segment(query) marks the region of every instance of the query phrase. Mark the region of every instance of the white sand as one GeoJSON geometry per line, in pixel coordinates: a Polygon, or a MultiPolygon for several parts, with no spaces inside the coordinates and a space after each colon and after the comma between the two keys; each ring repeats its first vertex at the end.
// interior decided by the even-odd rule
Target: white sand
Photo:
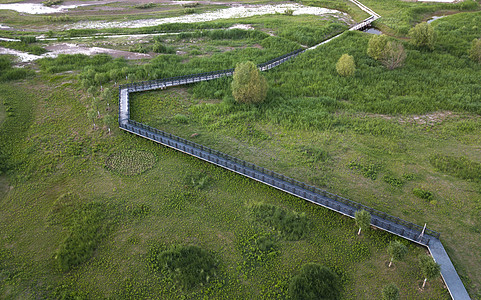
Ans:
{"type": "Polygon", "coordinates": [[[107,28],[136,28],[152,26],[156,26],[161,24],[174,23],[194,23],[211,21],[221,19],[238,18],[242,18],[260,15],[283,13],[287,10],[292,10],[294,15],[298,15],[307,14],[311,15],[342,14],[340,11],[323,8],[306,6],[298,4],[281,4],[277,5],[251,5],[232,7],[204,13],[188,15],[177,17],[158,19],[149,19],[117,22],[103,22],[99,21],[85,22],[80,22],[72,26],[67,24],[66,29],[107,28]]]}
{"type": "Polygon", "coordinates": [[[50,57],[56,57],[60,54],[78,54],[93,55],[97,54],[104,53],[121,56],[128,56],[134,59],[139,59],[143,58],[150,57],[148,54],[136,53],[105,48],[95,47],[87,47],[79,46],[75,44],[66,43],[62,43],[46,47],[51,51],[41,55],[34,55],[24,52],[6,48],[0,47],[0,54],[8,54],[13,55],[17,57],[19,62],[30,62],[41,58],[50,57]]]}
{"type": "Polygon", "coordinates": [[[13,10],[21,13],[34,14],[48,14],[65,12],[69,9],[73,9],[80,6],[85,6],[90,4],[72,5],[59,5],[49,7],[42,4],[34,3],[12,3],[8,4],[0,4],[0,10],[13,10]]]}

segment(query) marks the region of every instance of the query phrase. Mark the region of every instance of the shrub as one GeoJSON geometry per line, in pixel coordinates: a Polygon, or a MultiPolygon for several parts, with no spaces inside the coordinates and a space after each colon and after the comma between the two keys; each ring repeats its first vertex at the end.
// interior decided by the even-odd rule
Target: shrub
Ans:
{"type": "Polygon", "coordinates": [[[169,46],[167,46],[159,42],[155,42],[153,46],[152,47],[152,51],[156,53],[162,53],[171,54],[175,54],[176,52],[176,51],[173,47],[169,46]]]}
{"type": "Polygon", "coordinates": [[[253,206],[253,214],[256,219],[263,222],[277,230],[279,230],[284,235],[286,239],[291,240],[297,240],[301,239],[305,235],[308,228],[308,220],[305,214],[299,214],[292,211],[288,211],[273,205],[260,203],[253,206]]]}
{"type": "Polygon", "coordinates": [[[306,300],[315,299],[339,299],[341,287],[340,281],[337,275],[329,269],[318,264],[310,263],[302,266],[300,273],[292,278],[289,285],[289,293],[292,299],[306,300]]]}
{"type": "Polygon", "coordinates": [[[404,185],[404,181],[402,181],[402,180],[389,175],[385,175],[384,177],[383,175],[383,181],[389,184],[394,187],[400,187],[404,185]]]}
{"type": "Polygon", "coordinates": [[[481,63],[481,38],[477,38],[479,39],[474,39],[472,42],[471,47],[468,51],[469,56],[472,60],[476,62],[481,63]]]}
{"type": "Polygon", "coordinates": [[[0,70],[6,70],[11,68],[12,64],[12,63],[9,57],[5,55],[1,55],[0,58],[0,70]]]}
{"type": "Polygon", "coordinates": [[[294,11],[291,9],[287,9],[284,11],[284,15],[291,16],[293,15],[294,11]]]}
{"type": "Polygon", "coordinates": [[[21,42],[29,44],[27,43],[35,43],[36,41],[36,37],[34,36],[21,36],[20,39],[21,42]]]}
{"type": "Polygon", "coordinates": [[[395,68],[399,67],[403,65],[406,58],[406,52],[402,44],[398,42],[394,41],[389,41],[387,35],[373,35],[370,39],[368,43],[367,54],[371,57],[379,61],[387,68],[391,70],[395,68]]]}
{"type": "Polygon", "coordinates": [[[265,100],[267,93],[268,87],[266,79],[262,76],[254,63],[250,61],[245,62],[237,64],[234,72],[231,86],[232,88],[232,94],[236,101],[242,103],[259,103],[265,100]]]}
{"type": "Polygon", "coordinates": [[[349,77],[354,75],[355,71],[355,65],[354,58],[348,54],[343,54],[340,58],[336,64],[336,70],[338,74],[345,77],[349,77]]]}
{"type": "Polygon", "coordinates": [[[394,41],[389,41],[391,42],[388,42],[384,50],[384,52],[383,56],[380,61],[387,69],[391,70],[400,67],[404,64],[406,57],[406,52],[402,44],[398,42],[394,41]]]}
{"type": "Polygon", "coordinates": [[[436,38],[436,34],[432,26],[425,22],[423,22],[418,24],[413,28],[409,31],[409,35],[413,44],[418,47],[424,47],[433,50],[435,45],[436,38]]]}
{"type": "Polygon", "coordinates": [[[391,283],[383,287],[382,292],[382,300],[398,300],[400,296],[399,295],[399,288],[393,283],[391,283]]]}
{"type": "Polygon", "coordinates": [[[213,254],[208,251],[196,246],[173,246],[169,249],[161,252],[151,257],[151,266],[153,269],[164,273],[172,279],[183,288],[187,290],[208,283],[216,274],[218,263],[213,254]]]}
{"type": "Polygon", "coordinates": [[[139,4],[134,6],[135,8],[140,9],[146,9],[155,7],[155,4],[152,2],[148,2],[150,3],[139,4]]]}
{"type": "Polygon", "coordinates": [[[432,192],[425,190],[424,190],[420,188],[414,188],[413,190],[413,194],[418,197],[422,199],[424,199],[430,201],[432,200],[434,196],[432,192]]]}
{"type": "Polygon", "coordinates": [[[383,58],[384,56],[385,49],[387,45],[388,41],[388,37],[386,35],[382,34],[383,35],[374,35],[370,38],[368,43],[367,54],[374,59],[379,60],[383,58]]]}

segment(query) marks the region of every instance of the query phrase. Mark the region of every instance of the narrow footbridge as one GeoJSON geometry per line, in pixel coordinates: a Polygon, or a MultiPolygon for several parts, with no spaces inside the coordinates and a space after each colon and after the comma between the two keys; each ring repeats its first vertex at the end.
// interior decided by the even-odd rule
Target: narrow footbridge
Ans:
{"type": "MultiPolygon", "coordinates": [[[[427,247],[435,260],[441,267],[441,274],[453,299],[458,300],[469,300],[469,296],[439,238],[440,234],[434,231],[390,215],[337,195],[309,185],[248,162],[149,126],[130,119],[130,93],[161,89],[212,80],[233,75],[234,69],[224,70],[127,84],[119,86],[119,125],[120,129],[153,141],[239,174],[293,195],[310,202],[327,208],[352,218],[357,210],[365,210],[371,212],[371,225],[421,245],[427,247]]],[[[265,63],[258,65],[259,70],[266,71],[294,58],[306,51],[321,45],[340,35],[338,35],[309,49],[300,49],[274,59],[265,63]]],[[[351,27],[350,30],[357,30],[362,29],[369,25],[380,16],[356,0],[350,0],[370,14],[369,18],[351,27]]]]}

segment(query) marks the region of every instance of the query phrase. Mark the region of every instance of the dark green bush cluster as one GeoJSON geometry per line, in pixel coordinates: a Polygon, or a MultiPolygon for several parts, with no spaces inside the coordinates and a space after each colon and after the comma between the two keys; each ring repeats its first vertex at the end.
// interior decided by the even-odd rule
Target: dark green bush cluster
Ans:
{"type": "Polygon", "coordinates": [[[176,53],[176,52],[175,48],[163,44],[159,42],[155,42],[154,44],[138,44],[134,46],[129,48],[129,52],[147,53],[151,52],[160,53],[172,54],[176,53]]]}
{"type": "Polygon", "coordinates": [[[252,209],[254,217],[259,221],[263,222],[281,232],[286,239],[291,240],[298,240],[303,238],[308,230],[308,220],[304,213],[300,214],[295,212],[283,209],[273,205],[261,203],[253,205],[252,209]]]}
{"type": "Polygon", "coordinates": [[[138,9],[147,9],[155,7],[155,3],[151,2],[147,3],[146,3],[135,5],[134,7],[138,9]]]}
{"type": "MultiPolygon", "coordinates": [[[[12,62],[9,56],[2,55],[0,58],[0,82],[10,81],[15,80],[23,79],[34,74],[34,70],[23,68],[12,68],[12,62]]],[[[7,115],[14,115],[13,107],[9,106],[4,103],[7,115]]]]}
{"type": "Polygon", "coordinates": [[[210,280],[216,276],[216,271],[218,267],[218,263],[213,253],[197,246],[173,246],[166,250],[162,251],[152,251],[150,258],[150,266],[154,271],[161,272],[170,277],[183,288],[187,290],[209,283],[210,280]]]}
{"type": "Polygon", "coordinates": [[[27,44],[34,43],[37,41],[35,36],[21,36],[20,39],[20,41],[27,44]]]}
{"type": "MultiPolygon", "coordinates": [[[[46,53],[47,51],[46,49],[37,45],[30,45],[31,42],[24,42],[22,41],[18,42],[14,42],[0,41],[0,46],[7,48],[14,49],[16,50],[31,53],[29,54],[40,55],[46,53]]],[[[28,37],[23,37],[26,38],[28,37]]]]}
{"type": "Polygon", "coordinates": [[[49,6],[58,5],[64,2],[62,1],[64,0],[45,0],[47,1],[43,1],[42,4],[46,5],[44,6],[49,6]]]}
{"type": "Polygon", "coordinates": [[[394,187],[400,187],[404,185],[404,181],[398,178],[394,177],[390,175],[384,175],[383,177],[383,181],[389,184],[394,187]]]}
{"type": "Polygon", "coordinates": [[[223,29],[195,31],[193,32],[183,32],[176,36],[179,39],[186,39],[206,37],[215,40],[227,40],[250,39],[264,39],[270,36],[262,31],[252,30],[246,30],[236,28],[232,29],[226,30],[223,29]]]}
{"type": "Polygon", "coordinates": [[[382,168],[382,165],[378,163],[369,163],[365,164],[358,161],[352,161],[352,162],[348,164],[348,167],[353,170],[359,171],[364,177],[369,178],[373,180],[376,180],[379,172],[382,168]]]}
{"type": "Polygon", "coordinates": [[[310,263],[302,266],[300,273],[292,278],[289,285],[289,294],[291,299],[306,300],[324,299],[333,300],[340,299],[341,283],[337,274],[332,271],[328,268],[314,263],[310,263]]]}
{"type": "Polygon", "coordinates": [[[52,22],[66,22],[71,21],[72,17],[71,19],[70,15],[64,14],[64,15],[50,16],[46,16],[43,18],[47,21],[52,22]]]}
{"type": "Polygon", "coordinates": [[[261,262],[265,262],[272,258],[276,256],[280,253],[278,242],[278,237],[273,234],[254,234],[240,243],[241,250],[245,256],[246,261],[248,265],[254,266],[261,262]]]}
{"type": "Polygon", "coordinates": [[[413,190],[413,194],[418,197],[422,199],[428,200],[429,201],[433,200],[434,196],[434,194],[430,191],[419,188],[414,188],[413,190]]]}
{"type": "Polygon", "coordinates": [[[57,265],[61,271],[67,271],[76,266],[90,259],[97,246],[106,233],[107,229],[104,221],[105,215],[105,207],[98,203],[90,203],[79,209],[74,212],[73,221],[69,228],[69,233],[67,237],[62,243],[57,251],[55,258],[57,265]]]}
{"type": "Polygon", "coordinates": [[[481,180],[481,163],[470,160],[465,157],[459,157],[437,154],[430,157],[430,162],[436,169],[440,171],[459,178],[469,180],[474,180],[476,181],[481,180]]]}

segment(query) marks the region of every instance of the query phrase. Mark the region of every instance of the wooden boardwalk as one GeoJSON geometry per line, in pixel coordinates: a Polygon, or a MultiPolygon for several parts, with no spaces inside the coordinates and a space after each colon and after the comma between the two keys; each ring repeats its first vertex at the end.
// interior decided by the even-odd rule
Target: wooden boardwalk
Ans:
{"type": "MultiPolygon", "coordinates": [[[[129,93],[160,89],[216,79],[233,75],[234,68],[220,71],[196,74],[158,80],[147,81],[123,85],[119,87],[119,125],[121,129],[164,145],[252,179],[258,181],[305,200],[353,218],[356,211],[362,209],[369,211],[372,217],[371,225],[427,247],[436,262],[441,265],[441,273],[452,298],[456,300],[469,300],[470,298],[439,238],[439,233],[428,229],[422,234],[422,227],[368,207],[361,204],[298,181],[223,153],[134,121],[130,119],[130,112],[129,93]]],[[[297,56],[307,50],[315,48],[339,36],[339,35],[308,49],[300,49],[257,66],[262,71],[267,71],[297,56]]],[[[380,16],[356,0],[350,0],[372,16],[353,26],[348,30],[359,30],[369,25],[380,16]]]]}

